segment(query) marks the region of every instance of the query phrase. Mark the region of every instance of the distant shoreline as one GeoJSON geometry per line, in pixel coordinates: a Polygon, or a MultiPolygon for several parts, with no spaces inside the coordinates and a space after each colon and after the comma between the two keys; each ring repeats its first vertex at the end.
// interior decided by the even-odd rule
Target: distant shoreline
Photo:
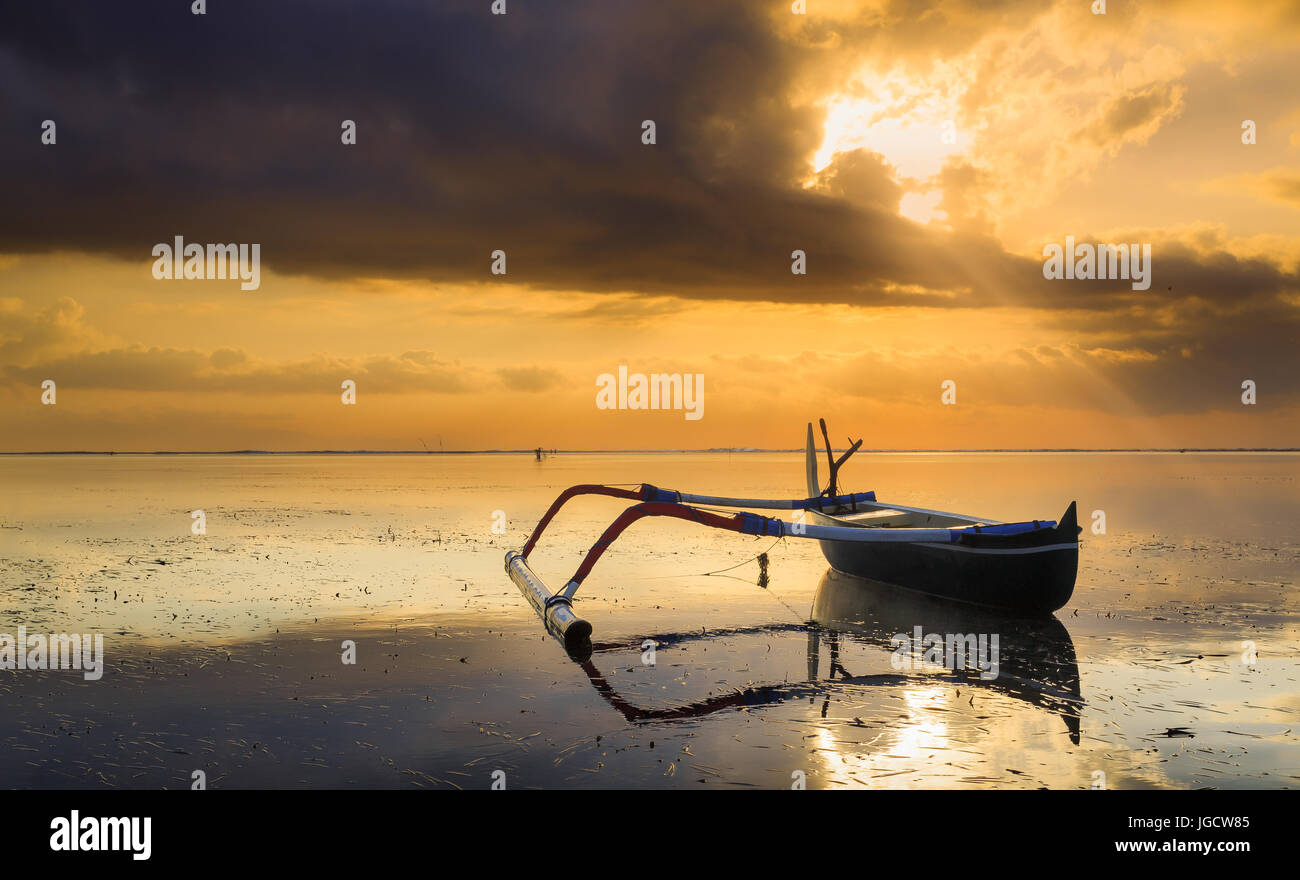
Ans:
{"type": "MultiPolygon", "coordinates": [[[[0,452],[0,456],[114,456],[118,455],[141,456],[303,456],[440,456],[463,455],[535,455],[535,449],[435,450],[297,450],[287,451],[257,450],[179,451],[95,451],[89,450],[0,452]]],[[[1300,453],[1297,447],[1189,448],[1066,448],[864,449],[858,451],[870,454],[1029,454],[1204,453],[1300,453]]],[[[804,453],[804,449],[710,448],[701,449],[554,450],[542,452],[547,457],[554,455],[685,454],[778,454],[804,453]]]]}

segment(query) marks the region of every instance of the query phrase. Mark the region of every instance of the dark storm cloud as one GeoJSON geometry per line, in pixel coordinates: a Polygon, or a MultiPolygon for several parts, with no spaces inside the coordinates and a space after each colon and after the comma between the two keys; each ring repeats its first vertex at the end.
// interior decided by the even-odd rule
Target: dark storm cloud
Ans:
{"type": "Polygon", "coordinates": [[[198,17],[180,3],[52,3],[13,9],[0,34],[6,119],[2,139],[12,210],[0,222],[0,246],[17,251],[71,247],[137,259],[176,233],[195,241],[259,241],[271,269],[333,275],[386,273],[444,280],[486,280],[491,250],[508,250],[512,278],[555,287],[593,289],[708,286],[720,279],[753,277],[785,262],[802,213],[834,212],[816,198],[791,198],[787,188],[818,139],[817,115],[784,100],[794,54],[766,32],[752,4],[515,3],[502,18],[473,3],[219,3],[198,17]],[[45,118],[58,122],[58,147],[43,147],[37,136],[45,118]],[[357,146],[339,144],[341,120],[357,120],[357,146]],[[658,146],[641,145],[641,121],[658,122],[658,146]]]}
{"type": "MultiPolygon", "coordinates": [[[[801,70],[844,63],[844,43],[893,35],[910,51],[969,43],[983,30],[1028,14],[1033,4],[900,3],[842,25],[844,40],[829,40],[824,20],[810,15],[797,39],[781,39],[771,25],[772,6],[749,2],[515,2],[506,16],[492,16],[487,2],[227,2],[194,17],[185,2],[11,4],[0,31],[1,151],[8,210],[0,214],[0,250],[23,252],[76,249],[147,262],[152,245],[179,235],[196,242],[259,242],[267,269],[329,277],[378,276],[488,282],[491,251],[506,250],[510,281],[545,288],[701,297],[952,307],[1009,305],[1096,310],[1124,308],[1137,296],[1125,282],[1046,282],[1039,260],[1009,254],[976,223],[954,223],[955,232],[920,226],[897,215],[900,186],[881,157],[865,152],[840,154],[812,188],[800,186],[821,138],[821,111],[790,98],[801,70]],[[58,146],[39,144],[40,122],[58,122],[58,146]],[[790,274],[791,251],[807,251],[809,275],[790,274]],[[358,145],[338,141],[344,118],[358,122],[358,145]],[[658,144],[641,144],[641,120],[656,120],[658,144]]],[[[1173,247],[1156,251],[1156,280],[1145,301],[1257,301],[1296,291],[1297,277],[1271,264],[1173,247]]],[[[1151,101],[1116,105],[1097,134],[1122,133],[1155,112],[1151,101]]]]}

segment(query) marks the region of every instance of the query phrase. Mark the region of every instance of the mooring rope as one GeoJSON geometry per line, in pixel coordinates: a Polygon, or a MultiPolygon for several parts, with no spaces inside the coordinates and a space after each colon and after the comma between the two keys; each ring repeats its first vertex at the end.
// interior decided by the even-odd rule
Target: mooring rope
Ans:
{"type": "Polygon", "coordinates": [[[784,541],[784,537],[778,537],[766,550],[755,556],[743,560],[731,566],[713,571],[687,576],[711,576],[721,574],[752,562],[758,561],[760,557],[767,556],[776,546],[784,541]]]}
{"type": "Polygon", "coordinates": [[[765,562],[770,552],[778,545],[785,541],[785,537],[778,537],[766,550],[755,556],[744,560],[734,565],[718,570],[690,576],[724,576],[748,583],[753,583],[743,578],[724,573],[756,561],[760,563],[760,581],[756,584],[785,607],[797,624],[802,625],[808,623],[808,617],[799,613],[793,606],[771,588],[770,583],[764,583],[767,579],[766,575],[767,569],[765,562]]]}

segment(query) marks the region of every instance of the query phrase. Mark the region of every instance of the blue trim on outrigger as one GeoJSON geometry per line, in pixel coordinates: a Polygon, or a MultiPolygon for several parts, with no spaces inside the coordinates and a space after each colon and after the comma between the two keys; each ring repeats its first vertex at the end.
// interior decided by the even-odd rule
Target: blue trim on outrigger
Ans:
{"type": "Polygon", "coordinates": [[[760,536],[783,537],[785,533],[785,522],[747,512],[739,513],[741,520],[741,527],[739,531],[743,534],[760,536]]]}

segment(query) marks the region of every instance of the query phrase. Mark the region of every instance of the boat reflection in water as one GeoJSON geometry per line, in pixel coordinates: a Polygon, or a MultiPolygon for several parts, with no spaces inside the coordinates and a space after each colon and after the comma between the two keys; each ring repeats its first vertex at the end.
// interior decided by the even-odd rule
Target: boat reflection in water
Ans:
{"type": "Polygon", "coordinates": [[[642,641],[594,644],[591,656],[577,659],[598,693],[632,723],[662,722],[702,717],[722,710],[770,705],[798,699],[828,698],[845,685],[856,687],[900,688],[934,679],[993,691],[1054,713],[1063,719],[1072,743],[1079,744],[1082,700],[1074,645],[1066,628],[1054,617],[1025,619],[1006,616],[996,611],[952,602],[902,590],[828,569],[817,587],[810,622],[650,636],[659,651],[696,642],[795,632],[807,633],[807,681],[750,686],[692,702],[660,708],[645,708],[632,703],[617,691],[595,665],[601,655],[642,648],[642,641]],[[912,636],[918,626],[923,634],[981,634],[998,637],[996,678],[983,678],[974,663],[959,669],[917,669],[855,675],[845,667],[849,656],[873,657],[877,667],[897,650],[897,635],[912,636]]]}
{"type": "Polygon", "coordinates": [[[943,674],[1055,712],[1063,719],[1072,743],[1079,744],[1082,700],[1074,643],[1064,625],[1055,616],[1032,618],[1011,617],[992,609],[952,602],[829,570],[824,574],[815,595],[808,637],[808,680],[816,682],[823,671],[827,680],[865,684],[846,670],[841,659],[843,642],[863,642],[895,652],[897,635],[912,638],[914,633],[946,635],[955,634],[997,636],[997,677],[985,680],[973,659],[963,668],[943,670],[943,674]]]}

